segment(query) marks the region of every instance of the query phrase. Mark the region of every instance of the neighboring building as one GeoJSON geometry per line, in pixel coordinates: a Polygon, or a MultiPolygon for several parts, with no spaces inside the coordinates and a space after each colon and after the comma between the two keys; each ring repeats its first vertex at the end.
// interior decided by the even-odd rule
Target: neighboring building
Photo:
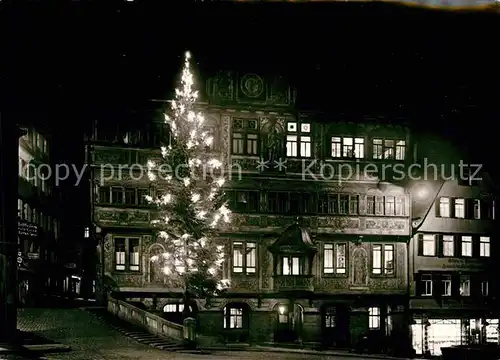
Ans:
{"type": "Polygon", "coordinates": [[[427,159],[427,179],[415,182],[412,193],[414,200],[414,234],[409,246],[411,283],[410,300],[410,309],[413,323],[411,327],[413,346],[418,354],[440,355],[442,346],[491,342],[499,344],[498,320],[499,316],[496,298],[495,262],[498,256],[494,223],[495,217],[495,190],[485,171],[475,172],[478,166],[464,167],[463,174],[460,174],[460,152],[443,139],[434,140],[427,134],[419,144],[421,161],[427,159]],[[438,170],[440,176],[433,176],[438,170]],[[432,168],[433,164],[437,164],[437,168],[432,168]]]}
{"type": "MultiPolygon", "coordinates": [[[[196,303],[201,341],[276,342],[303,341],[338,347],[350,347],[368,333],[382,347],[386,338],[393,338],[392,346],[409,346],[407,306],[408,301],[407,244],[410,234],[410,198],[404,187],[381,175],[382,164],[405,168],[412,151],[409,130],[403,126],[393,125],[383,119],[361,118],[348,122],[346,118],[329,119],[320,114],[300,113],[295,108],[295,92],[285,83],[251,74],[238,77],[236,73],[222,72],[208,83],[208,104],[203,104],[208,130],[214,132],[215,142],[211,150],[232,167],[233,177],[227,190],[234,213],[232,223],[220,234],[226,241],[228,257],[224,267],[225,278],[230,279],[231,287],[222,297],[196,303]],[[340,185],[336,174],[340,172],[345,180],[340,185]],[[261,159],[268,161],[265,166],[258,166],[261,159]]],[[[104,125],[96,124],[88,145],[93,211],[93,236],[102,238],[104,267],[108,283],[121,297],[145,302],[156,310],[164,309],[167,318],[176,319],[182,310],[181,294],[166,286],[168,280],[150,259],[164,248],[150,228],[150,209],[143,199],[144,194],[158,195],[144,175],[139,181],[138,168],[119,171],[119,164],[144,164],[152,154],[149,131],[106,129],[104,125]]]]}
{"type": "Polygon", "coordinates": [[[18,270],[19,291],[18,298],[21,305],[31,305],[42,299],[44,295],[53,293],[62,294],[64,289],[65,277],[58,262],[58,251],[60,236],[60,197],[54,186],[53,165],[51,155],[51,138],[49,133],[38,128],[30,127],[24,127],[25,134],[19,138],[19,180],[18,203],[18,270]]]}

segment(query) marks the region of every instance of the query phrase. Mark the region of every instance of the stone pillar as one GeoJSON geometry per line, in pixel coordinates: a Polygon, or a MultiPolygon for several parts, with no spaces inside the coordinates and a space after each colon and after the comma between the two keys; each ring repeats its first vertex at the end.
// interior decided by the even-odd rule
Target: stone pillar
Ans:
{"type": "Polygon", "coordinates": [[[304,317],[302,333],[301,335],[304,342],[321,342],[322,335],[321,332],[321,314],[319,309],[313,308],[305,308],[303,313],[304,317]]]}
{"type": "Polygon", "coordinates": [[[17,226],[18,218],[17,214],[18,180],[19,167],[18,152],[20,131],[16,125],[12,123],[11,119],[6,119],[0,114],[0,194],[0,293],[0,342],[10,342],[14,340],[17,332],[17,264],[16,259],[18,243],[17,236],[17,226]]]}

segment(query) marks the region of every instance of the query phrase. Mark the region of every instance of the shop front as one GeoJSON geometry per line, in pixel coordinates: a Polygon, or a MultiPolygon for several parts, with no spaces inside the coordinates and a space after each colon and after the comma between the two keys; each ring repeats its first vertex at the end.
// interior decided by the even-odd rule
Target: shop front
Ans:
{"type": "Polygon", "coordinates": [[[18,251],[17,255],[18,273],[18,300],[20,306],[33,306],[43,294],[43,282],[39,273],[43,270],[39,265],[41,252],[40,245],[40,237],[38,225],[22,220],[18,220],[18,251]]]}
{"type": "Polygon", "coordinates": [[[424,315],[413,317],[413,323],[411,327],[412,337],[412,345],[417,355],[422,355],[441,356],[441,347],[447,347],[460,345],[492,343],[499,344],[499,338],[498,319],[481,319],[461,318],[457,317],[453,318],[431,318],[424,315]]]}

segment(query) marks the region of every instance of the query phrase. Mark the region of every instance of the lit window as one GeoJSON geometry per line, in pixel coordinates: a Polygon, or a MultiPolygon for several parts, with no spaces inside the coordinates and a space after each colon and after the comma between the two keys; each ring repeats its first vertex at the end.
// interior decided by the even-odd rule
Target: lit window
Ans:
{"type": "Polygon", "coordinates": [[[385,199],[385,215],[386,215],[390,216],[395,215],[395,197],[393,196],[386,196],[385,199]]]}
{"type": "Polygon", "coordinates": [[[354,157],[354,153],[353,138],[349,137],[345,137],[343,138],[343,142],[342,153],[343,157],[351,158],[354,157]]]}
{"type": "Polygon", "coordinates": [[[481,219],[481,203],[479,199],[474,199],[474,219],[481,219]]]}
{"type": "Polygon", "coordinates": [[[114,238],[115,246],[115,269],[121,271],[127,270],[130,271],[139,271],[140,267],[139,256],[139,239],[135,238],[118,238],[114,238]]]}
{"type": "Polygon", "coordinates": [[[460,278],[460,295],[463,296],[470,296],[470,287],[471,283],[470,280],[470,276],[466,275],[462,275],[460,278]]]}
{"type": "Polygon", "coordinates": [[[341,147],[342,146],[342,142],[340,137],[332,137],[331,140],[331,156],[334,158],[339,158],[342,156],[341,147]]]}
{"type": "Polygon", "coordinates": [[[170,313],[174,312],[178,312],[178,304],[166,304],[163,309],[164,312],[168,312],[170,313]]]}
{"type": "Polygon", "coordinates": [[[397,140],[399,141],[396,141],[396,160],[403,160],[405,159],[406,145],[405,141],[401,140],[397,140]]]}
{"type": "Polygon", "coordinates": [[[488,296],[489,294],[489,285],[488,281],[482,281],[481,284],[481,295],[484,296],[488,296]]]}
{"type": "Polygon", "coordinates": [[[84,238],[89,238],[90,234],[90,232],[89,227],[85,227],[84,232],[84,238]]]}
{"type": "Polygon", "coordinates": [[[378,275],[376,274],[381,274],[390,275],[394,274],[394,245],[380,245],[376,244],[372,246],[372,273],[378,275]]]}
{"type": "Polygon", "coordinates": [[[324,274],[346,274],[346,244],[324,244],[324,274]]]}
{"type": "Polygon", "coordinates": [[[233,272],[237,273],[256,274],[256,242],[249,242],[237,241],[233,243],[233,272]]]}
{"type": "Polygon", "coordinates": [[[287,144],[286,142],[287,156],[290,157],[296,157],[297,155],[297,136],[295,135],[287,135],[287,144]]]}
{"type": "Polygon", "coordinates": [[[461,254],[462,256],[471,257],[472,255],[472,237],[470,236],[462,236],[461,249],[461,254]]]}
{"type": "Polygon", "coordinates": [[[455,217],[458,218],[465,218],[465,200],[463,199],[455,199],[454,201],[454,205],[455,217]]]}
{"type": "Polygon", "coordinates": [[[357,158],[361,159],[364,158],[364,138],[355,138],[354,144],[354,157],[357,158]]]}
{"type": "Polygon", "coordinates": [[[480,239],[480,256],[483,257],[490,257],[490,238],[488,237],[481,236],[480,239]]]}
{"type": "Polygon", "coordinates": [[[334,307],[327,307],[325,313],[325,327],[328,328],[335,328],[336,326],[336,308],[334,307]]]}
{"type": "Polygon", "coordinates": [[[441,197],[439,203],[439,215],[442,217],[450,217],[450,199],[446,197],[441,197]]]}
{"type": "Polygon", "coordinates": [[[282,259],[282,275],[302,275],[303,273],[303,259],[299,257],[293,256],[283,256],[282,259]]]}
{"type": "Polygon", "coordinates": [[[421,280],[422,289],[421,294],[423,296],[432,296],[433,291],[432,276],[430,275],[422,275],[421,280]]]}
{"type": "Polygon", "coordinates": [[[442,295],[445,296],[451,296],[451,276],[449,275],[443,275],[442,280],[443,289],[442,290],[442,295]]]}
{"type": "Polygon", "coordinates": [[[433,235],[429,235],[425,234],[424,236],[423,234],[423,248],[422,252],[423,256],[435,256],[435,247],[436,249],[435,242],[435,236],[433,235]]]}
{"type": "Polygon", "coordinates": [[[379,307],[370,307],[369,310],[369,329],[379,329],[380,327],[380,316],[381,316],[379,307]]]}
{"type": "Polygon", "coordinates": [[[443,248],[443,256],[450,257],[454,256],[454,237],[451,235],[443,235],[442,239],[443,243],[442,250],[443,248]]]}
{"type": "Polygon", "coordinates": [[[311,125],[308,123],[304,123],[300,124],[300,131],[298,131],[298,124],[295,122],[289,122],[287,126],[288,132],[294,134],[287,134],[286,141],[287,157],[311,157],[312,155],[311,138],[310,134],[311,130],[311,125]]]}
{"type": "Polygon", "coordinates": [[[383,143],[382,139],[373,139],[372,150],[373,159],[382,159],[383,157],[383,143]]]}
{"type": "Polygon", "coordinates": [[[224,309],[224,328],[227,329],[239,329],[243,328],[243,308],[239,307],[230,307],[226,306],[224,309]]]}
{"type": "Polygon", "coordinates": [[[125,239],[123,238],[115,238],[115,257],[116,261],[115,268],[117,270],[125,270],[126,266],[125,259],[125,239]]]}

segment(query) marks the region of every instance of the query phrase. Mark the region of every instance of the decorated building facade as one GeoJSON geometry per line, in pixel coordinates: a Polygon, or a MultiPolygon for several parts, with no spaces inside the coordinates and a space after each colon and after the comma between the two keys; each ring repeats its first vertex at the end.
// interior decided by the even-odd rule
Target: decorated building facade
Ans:
{"type": "MultiPolygon", "coordinates": [[[[200,104],[205,113],[207,130],[214,135],[214,143],[208,150],[219,156],[231,175],[226,191],[233,212],[231,223],[220,231],[227,255],[223,272],[230,285],[223,295],[210,299],[200,299],[193,303],[199,322],[200,342],[306,342],[338,347],[350,347],[366,335],[400,344],[409,342],[407,305],[408,301],[407,243],[410,236],[410,195],[388,169],[395,166],[404,170],[412,155],[410,133],[406,127],[390,124],[383,119],[367,118],[349,120],[341,117],[332,120],[320,114],[300,112],[295,106],[295,90],[280,78],[230,72],[221,72],[207,82],[205,103],[200,104]]],[[[96,123],[88,144],[93,212],[93,237],[100,240],[100,271],[106,278],[106,286],[118,296],[143,303],[173,320],[179,319],[183,307],[181,290],[168,285],[168,279],[152,260],[165,251],[161,240],[157,238],[150,225],[152,208],[143,200],[144,195],[159,196],[141,171],[158,147],[151,138],[165,139],[159,129],[129,130],[105,130],[96,123]]]]}

